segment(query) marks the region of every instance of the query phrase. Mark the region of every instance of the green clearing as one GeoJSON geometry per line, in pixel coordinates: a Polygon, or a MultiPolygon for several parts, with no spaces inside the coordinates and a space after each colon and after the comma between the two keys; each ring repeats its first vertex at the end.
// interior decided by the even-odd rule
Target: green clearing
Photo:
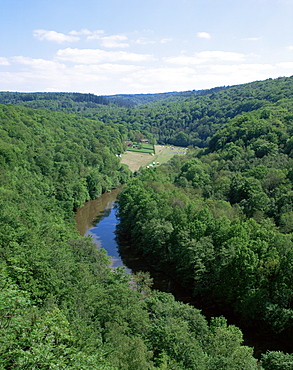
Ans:
{"type": "Polygon", "coordinates": [[[134,143],[134,147],[130,147],[126,150],[133,152],[146,153],[154,153],[155,149],[153,144],[143,143],[134,143]]]}
{"type": "Polygon", "coordinates": [[[150,153],[142,152],[136,152],[128,150],[121,156],[121,163],[126,164],[132,172],[137,171],[141,167],[146,167],[154,162],[160,164],[168,162],[174,155],[179,154],[183,155],[187,152],[186,148],[177,147],[171,146],[155,145],[155,154],[151,155],[150,153]]]}

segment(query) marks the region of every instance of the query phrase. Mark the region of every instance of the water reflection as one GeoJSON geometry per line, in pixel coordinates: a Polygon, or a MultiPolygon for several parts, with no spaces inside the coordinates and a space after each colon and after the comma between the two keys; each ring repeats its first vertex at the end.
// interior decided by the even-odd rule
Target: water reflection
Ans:
{"type": "Polygon", "coordinates": [[[106,213],[110,213],[113,206],[113,204],[116,200],[118,194],[122,187],[119,187],[114,189],[110,192],[105,193],[98,198],[87,202],[80,208],[77,211],[75,216],[76,226],[80,234],[84,236],[95,224],[105,217],[104,212],[106,209],[106,213]]]}
{"type": "MultiPolygon", "coordinates": [[[[210,317],[224,315],[228,320],[229,324],[233,324],[240,325],[237,321],[237,317],[232,317],[229,313],[220,311],[217,307],[213,306],[194,298],[191,293],[186,290],[169,276],[148,266],[144,257],[137,253],[136,249],[130,246],[125,235],[118,234],[116,240],[116,226],[118,222],[116,216],[115,202],[118,194],[122,187],[105,194],[99,198],[88,202],[77,211],[75,218],[80,234],[85,236],[91,235],[98,246],[104,248],[112,258],[112,267],[120,267],[127,265],[126,272],[149,271],[154,281],[153,288],[162,291],[173,293],[176,299],[194,306],[201,309],[203,314],[209,319],[210,317]],[[122,256],[125,264],[121,261],[120,252],[122,256]],[[120,246],[118,252],[117,242],[120,246]]],[[[267,337],[261,332],[255,332],[254,329],[248,329],[242,328],[244,335],[245,344],[254,347],[255,351],[255,355],[258,359],[261,353],[265,353],[267,349],[272,350],[284,350],[290,353],[292,352],[292,344],[285,342],[283,336],[271,335],[267,337]]]]}
{"type": "MultiPolygon", "coordinates": [[[[75,217],[77,229],[82,236],[92,236],[94,241],[98,247],[104,248],[112,259],[111,267],[124,267],[124,265],[119,254],[115,237],[115,231],[117,223],[115,204],[116,199],[121,187],[119,187],[109,192],[104,194],[97,199],[85,203],[84,206],[77,210],[75,217]]],[[[132,271],[126,267],[127,273],[132,271]]]]}

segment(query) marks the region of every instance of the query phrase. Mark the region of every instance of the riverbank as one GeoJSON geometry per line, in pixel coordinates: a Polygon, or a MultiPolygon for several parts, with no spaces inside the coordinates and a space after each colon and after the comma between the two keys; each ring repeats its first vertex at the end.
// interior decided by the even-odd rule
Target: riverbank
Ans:
{"type": "Polygon", "coordinates": [[[244,338],[244,344],[254,348],[254,355],[258,360],[267,350],[274,351],[283,351],[291,353],[292,349],[291,343],[286,341],[281,335],[275,335],[269,334],[263,331],[257,331],[252,327],[244,327],[238,317],[231,312],[220,309],[210,303],[201,300],[200,297],[194,297],[192,293],[183,288],[179,283],[162,271],[158,271],[150,266],[145,257],[140,254],[135,247],[131,245],[127,238],[121,231],[117,233],[116,226],[119,221],[113,206],[121,187],[120,187],[102,195],[98,199],[87,202],[83,207],[78,210],[75,218],[77,223],[77,227],[81,235],[88,235],[93,237],[93,241],[100,247],[104,248],[112,259],[112,267],[120,267],[125,266],[127,272],[137,273],[138,271],[149,272],[154,282],[153,289],[165,292],[172,293],[177,301],[187,303],[201,310],[208,321],[213,317],[225,316],[229,324],[233,324],[241,328],[244,338]]]}

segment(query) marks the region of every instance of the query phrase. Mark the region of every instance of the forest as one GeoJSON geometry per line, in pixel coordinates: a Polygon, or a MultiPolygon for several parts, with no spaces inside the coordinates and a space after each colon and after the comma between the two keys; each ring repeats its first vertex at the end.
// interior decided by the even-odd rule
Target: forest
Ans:
{"type": "Polygon", "coordinates": [[[277,334],[290,345],[293,326],[292,292],[293,256],[292,240],[293,234],[293,139],[293,77],[216,89],[202,94],[194,93],[162,97],[131,107],[90,96],[70,95],[71,108],[61,107],[57,96],[50,100],[28,97],[27,101],[38,102],[30,108],[17,103],[19,93],[4,93],[6,101],[0,107],[0,276],[0,369],[172,369],[226,370],[249,369],[291,369],[293,361],[292,347],[279,351],[268,351],[255,359],[252,348],[243,344],[242,328],[252,327],[265,335],[277,334]],[[111,269],[109,259],[103,249],[97,249],[90,238],[78,236],[73,219],[74,211],[87,200],[96,198],[119,184],[125,184],[118,203],[119,225],[116,235],[122,236],[156,269],[164,271],[189,290],[203,307],[196,307],[175,300],[172,294],[151,290],[151,278],[147,273],[125,274],[122,268],[111,269]],[[139,134],[158,143],[189,146],[187,156],[176,156],[167,164],[131,173],[116,155],[126,151],[125,141],[139,134]],[[199,310],[208,305],[218,307],[222,315],[206,319],[199,310]],[[237,317],[237,325],[229,323],[231,316],[237,317]],[[95,104],[84,109],[80,104],[95,104]]]}

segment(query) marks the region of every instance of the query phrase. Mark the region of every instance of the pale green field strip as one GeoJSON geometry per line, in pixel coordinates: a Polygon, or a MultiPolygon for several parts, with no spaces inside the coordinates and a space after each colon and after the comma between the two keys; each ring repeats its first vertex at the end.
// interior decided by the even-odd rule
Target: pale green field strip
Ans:
{"type": "Polygon", "coordinates": [[[121,155],[121,163],[126,164],[132,172],[137,171],[141,167],[146,167],[154,163],[156,165],[168,162],[174,155],[179,154],[185,154],[188,150],[185,148],[169,146],[155,145],[155,151],[154,155],[147,153],[143,153],[128,151],[121,155]]]}

